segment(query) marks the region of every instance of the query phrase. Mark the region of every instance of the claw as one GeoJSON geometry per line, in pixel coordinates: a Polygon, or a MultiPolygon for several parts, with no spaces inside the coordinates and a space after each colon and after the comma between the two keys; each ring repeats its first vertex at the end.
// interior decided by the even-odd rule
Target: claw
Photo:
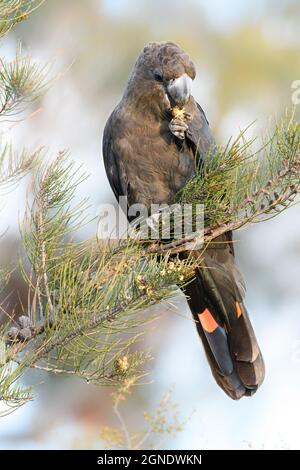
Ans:
{"type": "Polygon", "coordinates": [[[191,113],[185,112],[184,113],[184,118],[188,120],[192,120],[193,118],[191,113]]]}
{"type": "Polygon", "coordinates": [[[173,132],[174,135],[181,140],[184,140],[185,136],[184,132],[180,131],[177,131],[173,132]]]}

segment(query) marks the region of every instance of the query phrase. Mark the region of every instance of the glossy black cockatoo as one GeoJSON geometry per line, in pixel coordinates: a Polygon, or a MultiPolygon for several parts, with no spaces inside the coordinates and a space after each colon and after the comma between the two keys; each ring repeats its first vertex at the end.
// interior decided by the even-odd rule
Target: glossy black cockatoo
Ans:
{"type": "MultiPolygon", "coordinates": [[[[121,100],[108,119],[103,135],[103,149],[104,163],[110,184],[116,197],[127,196],[129,204],[143,204],[150,208],[151,204],[172,204],[177,193],[194,174],[196,161],[205,159],[215,144],[209,125],[203,110],[191,94],[192,84],[196,74],[194,65],[187,54],[173,42],[153,42],[145,46],[137,59],[121,100]],[[180,119],[171,111],[176,108],[184,110],[189,119],[180,119]]],[[[231,398],[238,399],[244,396],[251,396],[264,379],[264,362],[243,300],[244,294],[244,284],[235,263],[231,232],[227,233],[220,241],[205,251],[204,259],[195,273],[195,279],[184,289],[213,374],[217,383],[231,398]]]]}

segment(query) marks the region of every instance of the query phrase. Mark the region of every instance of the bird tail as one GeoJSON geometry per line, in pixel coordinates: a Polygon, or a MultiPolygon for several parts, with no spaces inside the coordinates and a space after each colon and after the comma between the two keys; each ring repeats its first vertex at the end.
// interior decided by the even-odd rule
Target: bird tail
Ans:
{"type": "Polygon", "coordinates": [[[219,386],[233,399],[238,399],[244,396],[252,396],[264,379],[264,362],[246,309],[242,297],[241,289],[236,277],[238,272],[234,264],[233,254],[228,251],[225,257],[222,249],[209,250],[205,258],[205,266],[197,269],[194,280],[186,287],[185,292],[196,324],[197,330],[201,339],[214,377],[219,386]],[[218,258],[225,259],[225,263],[220,264],[218,258]]]}

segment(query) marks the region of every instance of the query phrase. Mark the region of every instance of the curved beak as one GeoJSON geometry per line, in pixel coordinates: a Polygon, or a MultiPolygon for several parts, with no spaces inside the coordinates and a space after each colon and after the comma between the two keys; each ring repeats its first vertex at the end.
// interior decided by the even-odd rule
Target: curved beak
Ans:
{"type": "Polygon", "coordinates": [[[192,79],[185,73],[179,77],[175,79],[170,81],[167,86],[167,91],[169,95],[175,103],[175,104],[179,106],[183,106],[188,100],[191,94],[192,88],[192,79]]]}

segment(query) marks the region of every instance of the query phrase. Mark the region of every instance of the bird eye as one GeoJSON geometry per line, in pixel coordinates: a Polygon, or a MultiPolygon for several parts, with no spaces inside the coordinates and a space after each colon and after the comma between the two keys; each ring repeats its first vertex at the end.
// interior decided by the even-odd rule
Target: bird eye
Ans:
{"type": "Polygon", "coordinates": [[[154,75],[155,80],[159,82],[162,82],[163,80],[162,76],[159,72],[155,72],[154,75]]]}

